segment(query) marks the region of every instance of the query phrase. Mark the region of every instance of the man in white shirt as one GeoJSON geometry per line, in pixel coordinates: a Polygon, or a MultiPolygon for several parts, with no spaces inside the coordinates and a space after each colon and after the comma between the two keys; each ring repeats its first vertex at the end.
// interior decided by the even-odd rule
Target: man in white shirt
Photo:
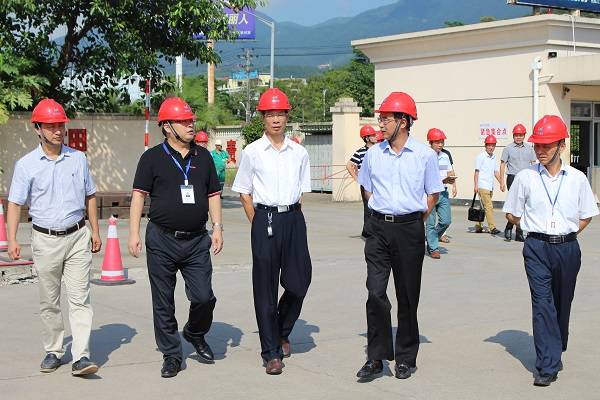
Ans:
{"type": "Polygon", "coordinates": [[[265,363],[267,374],[276,375],[282,372],[282,357],[290,357],[291,351],[288,337],[301,311],[303,301],[311,281],[312,267],[307,243],[306,226],[300,204],[302,192],[311,192],[310,167],[308,154],[304,147],[285,137],[285,132],[290,106],[287,96],[278,88],[269,89],[260,97],[257,109],[262,113],[265,130],[263,137],[247,146],[244,150],[232,190],[239,193],[244,210],[251,225],[251,243],[253,258],[253,269],[252,273],[255,310],[262,350],[261,355],[265,363]],[[284,288],[284,292],[278,302],[278,280],[284,288]]]}
{"type": "MultiPolygon", "coordinates": [[[[478,193],[485,211],[485,215],[488,225],[490,234],[496,235],[501,232],[496,228],[493,212],[492,196],[493,192],[494,178],[500,183],[501,192],[505,192],[505,186],[500,176],[498,164],[494,152],[497,141],[494,135],[489,135],[484,139],[485,151],[478,155],[475,165],[474,182],[474,193],[478,193]]],[[[477,222],[475,228],[475,233],[483,233],[483,228],[481,223],[477,222]]]]}
{"type": "Polygon", "coordinates": [[[503,208],[508,220],[528,233],[523,250],[523,256],[531,293],[533,332],[536,355],[536,368],[538,373],[534,381],[535,386],[547,386],[557,379],[558,372],[562,369],[561,355],[567,348],[569,319],[577,275],[581,265],[581,253],[576,237],[599,212],[590,186],[584,174],[561,161],[560,155],[565,149],[565,138],[569,137],[567,127],[559,116],[547,115],[537,122],[529,141],[534,143],[534,149],[539,163],[519,172],[514,180],[503,208]]]}

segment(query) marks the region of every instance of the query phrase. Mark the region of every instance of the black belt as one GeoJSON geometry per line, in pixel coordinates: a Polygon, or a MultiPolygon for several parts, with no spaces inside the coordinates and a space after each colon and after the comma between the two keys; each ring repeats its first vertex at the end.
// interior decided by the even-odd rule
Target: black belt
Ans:
{"type": "Polygon", "coordinates": [[[257,209],[265,210],[269,212],[276,213],[284,213],[301,209],[301,205],[300,203],[296,203],[291,205],[277,206],[268,206],[258,203],[256,206],[257,209]]]}
{"type": "Polygon", "coordinates": [[[177,239],[187,240],[195,238],[203,235],[207,233],[206,229],[191,232],[185,231],[180,231],[164,227],[153,222],[152,222],[158,229],[165,233],[173,236],[177,239]]]}
{"type": "Polygon", "coordinates": [[[39,232],[50,235],[57,236],[64,236],[72,233],[77,231],[85,226],[85,220],[84,218],[76,224],[70,227],[63,230],[53,230],[41,227],[34,224],[32,225],[33,229],[39,232]]]}
{"type": "Polygon", "coordinates": [[[422,212],[414,212],[409,214],[399,215],[389,215],[383,214],[373,210],[370,210],[370,215],[378,219],[382,220],[386,222],[399,223],[413,221],[422,218],[422,212]]]}
{"type": "Polygon", "coordinates": [[[545,241],[552,244],[560,244],[577,240],[577,233],[573,232],[566,235],[550,235],[541,233],[533,232],[529,232],[527,236],[533,238],[540,240],[545,241]]]}

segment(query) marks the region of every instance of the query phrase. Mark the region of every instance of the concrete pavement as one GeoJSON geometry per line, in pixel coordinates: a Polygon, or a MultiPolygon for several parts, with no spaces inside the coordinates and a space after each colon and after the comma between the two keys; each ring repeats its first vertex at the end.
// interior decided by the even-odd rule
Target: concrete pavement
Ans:
{"type": "MultiPolygon", "coordinates": [[[[262,366],[252,300],[249,225],[236,198],[230,192],[224,201],[225,247],[223,254],[213,258],[214,270],[213,284],[217,299],[214,324],[207,338],[218,358],[214,365],[201,364],[195,357],[192,346],[184,342],[186,369],[173,379],[160,378],[161,356],[154,341],[149,285],[144,258],[135,259],[126,254],[127,221],[120,220],[119,233],[124,263],[136,285],[116,287],[93,286],[94,326],[91,341],[92,358],[102,365],[98,375],[85,379],[71,378],[70,365],[64,365],[51,375],[37,372],[42,356],[37,285],[0,286],[0,398],[5,399],[187,399],[191,398],[234,399],[365,399],[388,396],[406,399],[597,399],[600,393],[598,335],[600,328],[600,293],[597,289],[600,276],[600,223],[595,219],[580,239],[583,257],[572,313],[569,349],[563,357],[565,369],[550,388],[535,388],[531,385],[535,356],[531,331],[531,305],[521,254],[522,245],[485,234],[470,233],[465,207],[453,207],[453,223],[449,232],[453,243],[447,244],[440,260],[425,259],[419,312],[422,341],[416,374],[405,382],[394,378],[389,365],[384,376],[369,383],[359,383],[354,376],[365,360],[365,281],[366,273],[360,229],[362,220],[362,203],[331,203],[330,195],[308,194],[304,205],[313,265],[313,281],[300,319],[291,336],[293,356],[286,360],[282,376],[267,376],[262,366]]],[[[177,291],[177,316],[181,327],[186,321],[188,304],[181,279],[177,291]]],[[[22,224],[18,236],[25,248],[29,242],[29,224],[22,224]]],[[[95,273],[99,274],[101,255],[94,256],[95,273]]],[[[503,215],[495,212],[499,227],[503,227],[503,215]]],[[[106,221],[102,221],[102,238],[106,239],[106,221]]],[[[390,299],[394,304],[394,290],[390,285],[390,299]]]]}

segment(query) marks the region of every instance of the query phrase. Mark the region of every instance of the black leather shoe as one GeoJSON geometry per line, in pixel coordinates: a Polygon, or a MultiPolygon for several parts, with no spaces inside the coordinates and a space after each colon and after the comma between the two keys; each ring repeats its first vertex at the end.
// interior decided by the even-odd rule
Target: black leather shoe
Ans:
{"type": "Polygon", "coordinates": [[[535,377],[533,385],[536,386],[545,387],[550,386],[551,383],[557,380],[557,374],[552,374],[554,375],[549,375],[539,376],[539,375],[535,377]]]}
{"type": "Polygon", "coordinates": [[[48,353],[43,360],[40,366],[40,371],[46,373],[53,372],[61,365],[61,361],[56,355],[52,353],[48,353]]]}
{"type": "Polygon", "coordinates": [[[168,357],[164,359],[161,371],[161,376],[164,378],[168,378],[175,377],[181,369],[181,362],[177,359],[173,357],[168,357]]]}
{"type": "Polygon", "coordinates": [[[525,240],[524,236],[522,231],[517,231],[515,238],[515,241],[522,242],[526,241],[525,240]]]}
{"type": "Polygon", "coordinates": [[[490,234],[492,235],[496,235],[502,232],[498,230],[499,229],[493,228],[494,229],[490,230],[490,234]]]}
{"type": "Polygon", "coordinates": [[[512,229],[506,228],[505,228],[504,232],[504,236],[507,241],[511,241],[512,239],[512,229]]]}
{"type": "Polygon", "coordinates": [[[214,363],[214,355],[210,347],[203,337],[202,339],[192,342],[191,342],[195,349],[197,354],[200,358],[206,362],[210,363],[214,363]]]}
{"type": "Polygon", "coordinates": [[[395,366],[395,377],[399,379],[406,379],[410,377],[412,372],[411,367],[404,363],[400,363],[399,365],[398,362],[395,366]]]}
{"type": "Polygon", "coordinates": [[[374,378],[383,372],[383,365],[381,360],[368,360],[363,366],[357,373],[356,376],[361,379],[365,379],[374,378]]]}
{"type": "Polygon", "coordinates": [[[96,373],[99,368],[96,364],[89,360],[88,357],[83,357],[77,361],[72,364],[72,376],[82,376],[96,373]]]}

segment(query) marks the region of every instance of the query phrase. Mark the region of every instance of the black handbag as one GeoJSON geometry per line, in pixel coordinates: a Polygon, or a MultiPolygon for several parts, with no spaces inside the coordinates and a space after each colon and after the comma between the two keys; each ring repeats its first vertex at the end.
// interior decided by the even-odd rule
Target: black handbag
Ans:
{"type": "Polygon", "coordinates": [[[483,222],[485,218],[485,211],[481,205],[477,208],[475,206],[475,202],[477,194],[478,193],[475,193],[472,201],[471,206],[468,210],[468,220],[470,221],[479,222],[483,222]]]}

